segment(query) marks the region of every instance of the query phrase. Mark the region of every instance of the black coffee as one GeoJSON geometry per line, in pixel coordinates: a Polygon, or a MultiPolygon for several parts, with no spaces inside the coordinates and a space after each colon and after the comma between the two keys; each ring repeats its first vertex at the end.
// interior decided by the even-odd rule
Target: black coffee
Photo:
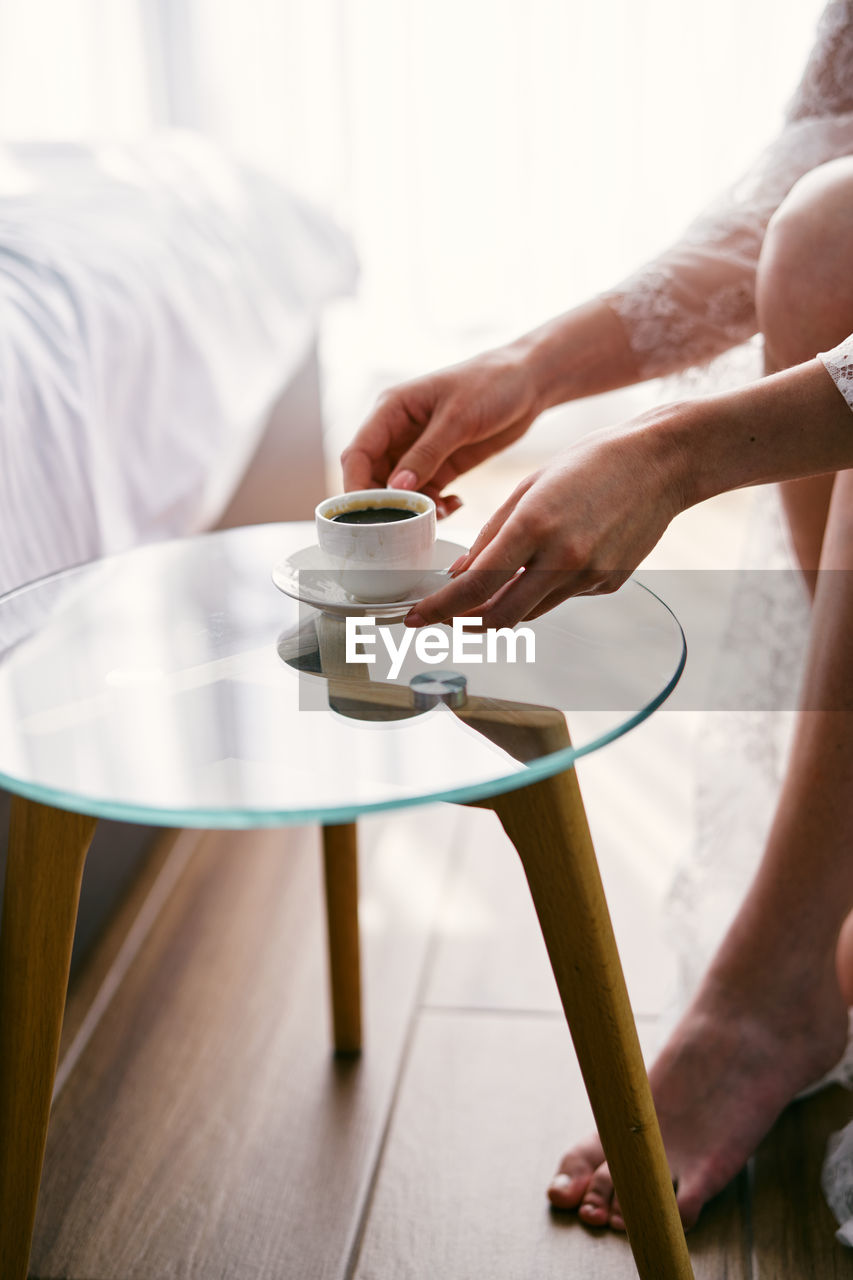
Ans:
{"type": "Polygon", "coordinates": [[[366,525],[388,523],[413,518],[417,513],[410,509],[388,506],[382,507],[359,508],[345,511],[332,517],[333,522],[366,525]]]}

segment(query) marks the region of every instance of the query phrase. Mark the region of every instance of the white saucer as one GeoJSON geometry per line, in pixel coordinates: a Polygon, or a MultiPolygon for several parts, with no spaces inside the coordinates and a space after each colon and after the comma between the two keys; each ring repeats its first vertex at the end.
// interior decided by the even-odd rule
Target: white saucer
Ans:
{"type": "Polygon", "coordinates": [[[290,597],[326,613],[339,616],[375,616],[387,620],[402,619],[412,606],[447,583],[449,566],[468,550],[465,546],[448,540],[437,540],[433,548],[433,564],[403,600],[387,602],[366,602],[352,597],[340,584],[325,555],[316,544],[297,551],[275,566],[272,572],[272,579],[277,588],[290,597]],[[304,579],[300,581],[300,572],[305,570],[304,579]]]}

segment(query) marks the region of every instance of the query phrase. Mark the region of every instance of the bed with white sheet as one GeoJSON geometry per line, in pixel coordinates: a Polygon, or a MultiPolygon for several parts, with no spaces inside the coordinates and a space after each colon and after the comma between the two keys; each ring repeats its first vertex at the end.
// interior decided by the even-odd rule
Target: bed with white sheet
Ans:
{"type": "MultiPolygon", "coordinates": [[[[270,408],[305,365],[314,344],[320,309],[334,296],[352,289],[356,272],[351,244],[332,222],[279,184],[232,160],[203,138],[172,132],[138,143],[95,146],[41,144],[0,147],[0,592],[59,568],[154,539],[196,532],[219,520],[264,431],[270,408]]],[[[294,460],[305,441],[294,440],[294,460]]],[[[286,440],[277,456],[287,459],[286,440]]]]}

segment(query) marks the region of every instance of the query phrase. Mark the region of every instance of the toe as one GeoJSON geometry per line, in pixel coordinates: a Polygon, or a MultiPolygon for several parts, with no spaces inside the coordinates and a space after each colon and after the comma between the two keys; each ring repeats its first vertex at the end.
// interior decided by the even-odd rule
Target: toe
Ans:
{"type": "Polygon", "coordinates": [[[606,1226],[610,1220],[613,1197],[613,1186],[608,1166],[605,1162],[597,1168],[590,1180],[578,1211],[582,1220],[591,1226],[606,1226]]]}
{"type": "Polygon", "coordinates": [[[597,1138],[592,1139],[574,1148],[563,1157],[558,1171],[548,1188],[547,1195],[553,1207],[561,1209],[577,1209],[597,1168],[603,1161],[603,1152],[597,1138]]]}
{"type": "Polygon", "coordinates": [[[571,1210],[577,1209],[588,1187],[593,1171],[590,1167],[567,1172],[560,1171],[554,1177],[547,1190],[548,1198],[553,1208],[571,1210]]]}
{"type": "Polygon", "coordinates": [[[618,1231],[625,1232],[626,1228],[619,1203],[618,1196],[614,1194],[611,1204],[609,1222],[609,1226],[613,1229],[618,1231]]]}
{"type": "Polygon", "coordinates": [[[685,1230],[692,1228],[698,1220],[704,1204],[708,1197],[701,1182],[694,1182],[686,1179],[676,1184],[676,1197],[680,1216],[685,1230]]]}

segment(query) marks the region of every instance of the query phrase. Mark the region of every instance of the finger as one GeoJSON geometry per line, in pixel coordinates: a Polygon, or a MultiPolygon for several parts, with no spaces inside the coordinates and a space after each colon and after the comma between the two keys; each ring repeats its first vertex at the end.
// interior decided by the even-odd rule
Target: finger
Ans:
{"type": "MultiPolygon", "coordinates": [[[[522,422],[487,436],[480,440],[467,444],[451,453],[443,465],[442,470],[446,467],[450,474],[441,480],[442,488],[457,476],[473,468],[518,440],[525,432],[529,424],[522,422]]],[[[437,478],[442,472],[436,472],[437,478]]]]}
{"type": "Polygon", "coordinates": [[[437,469],[430,483],[441,490],[454,482],[460,475],[473,468],[508,446],[523,435],[527,425],[523,424],[499,432],[482,440],[462,447],[454,451],[437,469]]]}
{"type": "Polygon", "coordinates": [[[524,615],[523,621],[534,621],[575,595],[582,593],[572,589],[572,587],[565,585],[550,593],[536,604],[528,613],[524,615]]]}
{"type": "Polygon", "coordinates": [[[411,490],[421,488],[430,483],[435,483],[440,487],[454,479],[459,472],[453,468],[445,469],[440,480],[438,478],[443,466],[455,451],[467,428],[464,414],[451,407],[437,411],[418,433],[413,442],[400,457],[389,479],[390,486],[411,490]]]}
{"type": "Polygon", "coordinates": [[[455,494],[441,496],[436,499],[436,512],[439,519],[444,519],[451,515],[463,505],[462,499],[455,494]]]}
{"type": "Polygon", "coordinates": [[[548,612],[570,597],[592,595],[611,594],[620,588],[631,576],[631,571],[626,570],[604,574],[594,571],[580,571],[572,582],[563,584],[540,602],[523,620],[532,621],[548,612]]]}
{"type": "Polygon", "coordinates": [[[492,597],[497,590],[518,571],[514,569],[497,570],[473,568],[456,578],[447,586],[418,603],[403,620],[406,626],[417,627],[448,620],[456,616],[477,615],[480,607],[492,597]]]}
{"type": "Polygon", "coordinates": [[[429,622],[438,622],[464,613],[475,614],[477,607],[487,601],[528,563],[538,550],[531,528],[526,522],[511,519],[516,505],[538,477],[534,475],[522,481],[482,529],[461,567],[455,561],[454,576],[450,584],[418,604],[404,620],[409,626],[421,626],[429,622]]]}
{"type": "Polygon", "coordinates": [[[507,593],[515,581],[519,580],[527,570],[521,568],[513,577],[496,588],[491,596],[483,603],[472,609],[467,614],[456,616],[475,617],[480,621],[480,626],[473,628],[474,632],[487,630],[490,624],[486,622],[485,617],[507,593]]]}
{"type": "Polygon", "coordinates": [[[344,488],[347,492],[352,489],[375,487],[386,482],[390,469],[387,454],[391,441],[391,430],[395,415],[394,407],[382,405],[361,427],[351,443],[341,454],[344,488]]]}
{"type": "Polygon", "coordinates": [[[462,566],[468,561],[468,553],[467,551],[462,554],[448,567],[447,572],[451,577],[457,576],[462,570],[462,566]]]}
{"type": "MultiPolygon", "coordinates": [[[[456,576],[466,571],[505,528],[508,520],[520,499],[533,484],[537,478],[534,474],[521,482],[504,502],[482,527],[466,556],[450,567],[456,576]]],[[[531,555],[535,550],[535,546],[531,545],[531,555]]]]}
{"type": "Polygon", "coordinates": [[[365,450],[351,448],[341,455],[343,474],[343,491],[348,491],[378,487],[381,482],[378,477],[377,459],[372,458],[365,450]]]}
{"type": "MultiPolygon", "coordinates": [[[[579,570],[575,571],[563,570],[551,571],[553,577],[559,582],[559,586],[550,591],[521,618],[516,621],[534,621],[570,598],[581,596],[609,593],[616,590],[621,581],[612,582],[603,579],[593,571],[579,570]]],[[[488,626],[509,625],[502,622],[495,622],[490,616],[488,626]]],[[[547,571],[539,569],[535,573],[540,576],[547,571]]],[[[484,628],[488,622],[484,617],[484,628]]],[[[531,598],[536,594],[531,590],[531,598]]],[[[497,597],[489,606],[497,602],[497,597]]]]}
{"type": "Polygon", "coordinates": [[[476,615],[479,607],[489,601],[496,592],[514,577],[534,552],[534,548],[505,527],[493,543],[480,554],[475,563],[464,572],[453,578],[449,584],[417,604],[404,619],[405,624],[415,627],[446,620],[463,614],[476,615]]]}
{"type": "Polygon", "coordinates": [[[580,595],[590,594],[582,574],[578,574],[571,582],[565,581],[557,588],[544,597],[523,617],[522,621],[532,621],[542,616],[570,598],[580,595]]]}
{"type": "Polygon", "coordinates": [[[438,469],[430,481],[420,486],[420,491],[435,497],[454,482],[458,477],[459,471],[448,462],[444,462],[438,469]]]}
{"type": "Polygon", "coordinates": [[[435,484],[427,484],[419,491],[433,499],[436,505],[437,514],[440,518],[450,514],[463,505],[461,498],[454,494],[443,494],[435,484]]]}
{"type": "MultiPolygon", "coordinates": [[[[555,583],[565,583],[566,575],[563,571],[538,569],[529,566],[524,573],[515,578],[488,603],[482,611],[482,624],[484,628],[496,628],[513,627],[521,621],[530,619],[532,614],[537,615],[544,598],[559,593],[555,583]]],[[[570,595],[572,586],[570,582],[564,588],[570,595]]]]}
{"type": "Polygon", "coordinates": [[[608,594],[616,591],[630,575],[627,571],[603,575],[599,572],[587,570],[568,571],[540,569],[531,564],[522,577],[502,588],[481,612],[483,629],[517,625],[517,623],[536,620],[573,596],[608,594]],[[526,604],[527,612],[518,613],[526,604]]]}
{"type": "Polygon", "coordinates": [[[409,402],[414,393],[409,387],[382,394],[374,410],[361,426],[349,446],[342,451],[341,459],[345,489],[385,485],[392,468],[403,451],[411,446],[423,428],[416,404],[410,413],[409,402]]]}

